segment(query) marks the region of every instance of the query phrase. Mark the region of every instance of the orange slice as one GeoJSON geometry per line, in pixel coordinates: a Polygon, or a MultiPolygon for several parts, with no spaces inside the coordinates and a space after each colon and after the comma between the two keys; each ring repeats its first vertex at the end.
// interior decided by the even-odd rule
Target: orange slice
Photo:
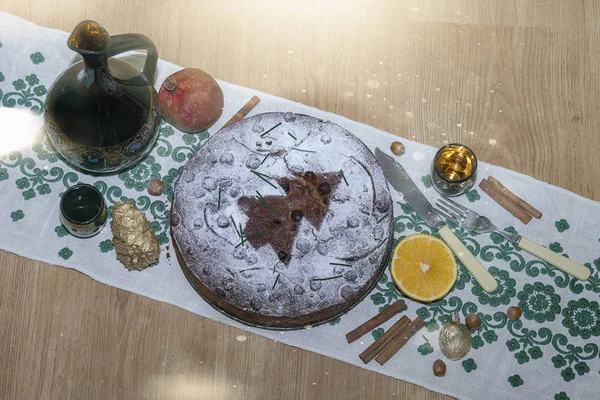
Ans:
{"type": "Polygon", "coordinates": [[[391,275],[395,284],[403,294],[415,300],[429,302],[437,300],[445,296],[453,287],[457,278],[457,265],[453,254],[449,247],[441,240],[431,235],[425,234],[415,234],[406,237],[397,244],[393,253],[390,268],[391,275]]]}

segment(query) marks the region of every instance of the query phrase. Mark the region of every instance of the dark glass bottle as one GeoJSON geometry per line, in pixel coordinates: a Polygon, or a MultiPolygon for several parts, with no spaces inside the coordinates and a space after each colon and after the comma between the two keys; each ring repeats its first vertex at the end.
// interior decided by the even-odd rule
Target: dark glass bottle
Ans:
{"type": "Polygon", "coordinates": [[[77,168],[89,172],[101,174],[119,172],[139,162],[151,151],[158,135],[160,120],[156,102],[156,92],[153,85],[157,61],[157,49],[147,36],[139,34],[129,34],[112,36],[99,24],[93,21],[83,21],[77,25],[68,40],[68,47],[82,56],[83,60],[73,65],[54,81],[46,100],[45,117],[46,131],[51,142],[64,159],[77,168]],[[110,57],[131,50],[147,50],[147,56],[142,73],[129,63],[120,59],[110,57]]]}

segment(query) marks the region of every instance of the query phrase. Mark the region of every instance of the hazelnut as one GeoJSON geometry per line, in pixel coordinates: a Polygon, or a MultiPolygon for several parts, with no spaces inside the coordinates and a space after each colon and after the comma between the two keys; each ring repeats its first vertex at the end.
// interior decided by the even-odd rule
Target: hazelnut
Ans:
{"type": "Polygon", "coordinates": [[[476,330],[480,328],[481,324],[481,320],[479,316],[474,314],[468,314],[466,317],[465,322],[467,327],[471,330],[476,330]]]}
{"type": "Polygon", "coordinates": [[[405,152],[405,146],[400,142],[394,141],[396,142],[392,142],[390,149],[395,155],[400,156],[404,154],[405,152]]]}
{"type": "Polygon", "coordinates": [[[148,182],[147,189],[148,193],[153,196],[160,196],[163,192],[164,188],[164,184],[161,180],[155,179],[152,180],[148,182]]]}
{"type": "Polygon", "coordinates": [[[439,359],[434,362],[433,367],[433,372],[435,376],[442,377],[445,375],[446,371],[446,364],[440,359],[439,359]]]}
{"type": "Polygon", "coordinates": [[[517,306],[513,306],[509,308],[508,307],[507,314],[508,318],[513,321],[518,319],[520,318],[522,314],[522,310],[518,307],[517,306]]]}

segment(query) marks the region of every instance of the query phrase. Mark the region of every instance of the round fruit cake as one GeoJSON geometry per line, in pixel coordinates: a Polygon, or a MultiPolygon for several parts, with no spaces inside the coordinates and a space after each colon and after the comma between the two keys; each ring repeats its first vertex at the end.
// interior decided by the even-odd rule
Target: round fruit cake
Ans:
{"type": "Polygon", "coordinates": [[[338,125],[308,116],[288,112],[259,114],[231,125],[212,136],[185,165],[176,184],[171,216],[172,237],[177,256],[185,275],[197,291],[212,305],[233,318],[252,325],[281,329],[292,329],[315,325],[337,317],[360,301],[376,284],[386,267],[392,244],[392,201],[382,170],[371,152],[360,140],[338,125]]]}

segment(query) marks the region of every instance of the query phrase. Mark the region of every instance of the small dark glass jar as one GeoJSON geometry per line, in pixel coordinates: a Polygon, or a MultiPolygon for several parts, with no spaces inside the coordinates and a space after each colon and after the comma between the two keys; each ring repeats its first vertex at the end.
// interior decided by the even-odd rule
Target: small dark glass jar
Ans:
{"type": "Polygon", "coordinates": [[[86,184],[78,184],[69,188],[62,196],[60,204],[60,219],[62,224],[69,232],[75,236],[85,238],[93,236],[100,232],[106,224],[107,216],[107,209],[105,201],[101,193],[94,186],[86,184]]]}

